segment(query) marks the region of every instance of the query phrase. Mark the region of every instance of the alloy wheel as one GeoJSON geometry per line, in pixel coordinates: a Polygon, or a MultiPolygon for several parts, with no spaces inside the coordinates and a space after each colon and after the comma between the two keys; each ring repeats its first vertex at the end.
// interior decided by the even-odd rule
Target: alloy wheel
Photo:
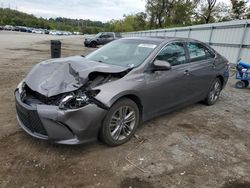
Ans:
{"type": "Polygon", "coordinates": [[[215,102],[219,97],[221,90],[221,85],[219,81],[216,81],[213,86],[209,94],[209,99],[211,102],[215,102]]]}
{"type": "Polygon", "coordinates": [[[110,120],[109,127],[111,137],[115,140],[123,140],[128,137],[131,133],[135,126],[136,120],[136,115],[135,111],[132,107],[128,106],[122,106],[116,110],[112,115],[110,120]]]}

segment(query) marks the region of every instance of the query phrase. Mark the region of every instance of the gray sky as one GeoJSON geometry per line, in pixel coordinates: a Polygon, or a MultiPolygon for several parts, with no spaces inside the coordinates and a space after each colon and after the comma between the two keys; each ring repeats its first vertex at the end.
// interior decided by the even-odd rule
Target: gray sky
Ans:
{"type": "Polygon", "coordinates": [[[20,11],[36,15],[35,16],[48,18],[53,17],[57,17],[78,18],[95,20],[102,21],[108,21],[112,19],[121,19],[124,14],[136,13],[141,11],[145,11],[145,0],[0,0],[0,5],[6,8],[10,6],[13,10],[17,8],[20,11]]]}

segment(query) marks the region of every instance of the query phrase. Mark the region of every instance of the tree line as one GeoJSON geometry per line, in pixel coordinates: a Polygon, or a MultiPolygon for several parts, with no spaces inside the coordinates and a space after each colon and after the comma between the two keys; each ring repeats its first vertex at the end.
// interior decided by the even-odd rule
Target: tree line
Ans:
{"type": "Polygon", "coordinates": [[[91,34],[105,31],[124,32],[163,28],[186,26],[198,24],[202,24],[225,21],[250,18],[250,11],[249,0],[228,0],[229,4],[224,3],[223,1],[215,0],[145,0],[146,2],[145,12],[141,12],[134,14],[124,15],[122,20],[114,20],[104,23],[100,21],[92,21],[88,19],[74,19],[62,18],[62,17],[46,19],[42,18],[38,18],[32,15],[6,8],[0,8],[0,25],[15,25],[55,30],[76,31],[91,34]]]}
{"type": "Polygon", "coordinates": [[[214,0],[146,0],[146,12],[142,12],[135,14],[128,15],[124,15],[124,18],[120,20],[113,20],[110,22],[110,29],[118,32],[122,32],[135,31],[149,29],[156,29],[160,28],[186,26],[192,25],[226,21],[250,18],[250,8],[248,0],[228,0],[228,4],[222,1],[214,0]]]}
{"type": "Polygon", "coordinates": [[[71,31],[71,32],[75,31],[79,31],[79,32],[92,34],[93,33],[97,33],[103,31],[104,31],[108,28],[106,28],[107,23],[103,23],[100,21],[92,21],[88,19],[85,20],[81,19],[74,19],[62,18],[62,17],[46,19],[42,18],[38,18],[33,15],[32,15],[15,10],[14,10],[7,8],[0,8],[0,26],[8,25],[19,26],[24,26],[28,27],[45,29],[54,30],[71,31]]]}

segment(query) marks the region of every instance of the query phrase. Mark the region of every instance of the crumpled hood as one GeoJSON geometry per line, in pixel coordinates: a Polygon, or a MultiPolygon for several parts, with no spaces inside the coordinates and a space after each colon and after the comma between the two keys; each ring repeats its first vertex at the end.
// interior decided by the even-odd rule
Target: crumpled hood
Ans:
{"type": "Polygon", "coordinates": [[[90,73],[94,72],[111,73],[117,73],[122,72],[128,69],[127,67],[123,67],[101,63],[89,60],[81,56],[73,56],[71,57],[63,58],[46,60],[34,66],[34,67],[28,74],[25,79],[26,84],[33,90],[45,96],[49,97],[63,93],[73,91],[84,85],[88,81],[88,77],[90,73]]]}

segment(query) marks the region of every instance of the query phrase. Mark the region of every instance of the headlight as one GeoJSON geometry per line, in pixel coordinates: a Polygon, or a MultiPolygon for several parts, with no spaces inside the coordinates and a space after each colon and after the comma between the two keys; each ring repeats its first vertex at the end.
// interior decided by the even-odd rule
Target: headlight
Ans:
{"type": "Polygon", "coordinates": [[[95,97],[100,91],[101,90],[93,90],[85,91],[78,90],[78,91],[70,93],[61,99],[60,103],[59,104],[59,109],[64,109],[62,110],[69,109],[75,109],[80,108],[90,103],[91,103],[91,98],[95,97]]]}
{"type": "Polygon", "coordinates": [[[87,94],[82,93],[82,95],[78,95],[80,96],[74,94],[70,94],[63,98],[60,103],[59,106],[60,109],[76,109],[84,106],[88,104],[89,98],[85,95],[87,94]]]}
{"type": "Polygon", "coordinates": [[[18,84],[17,88],[19,93],[21,94],[23,92],[24,84],[24,79],[18,84]]]}

